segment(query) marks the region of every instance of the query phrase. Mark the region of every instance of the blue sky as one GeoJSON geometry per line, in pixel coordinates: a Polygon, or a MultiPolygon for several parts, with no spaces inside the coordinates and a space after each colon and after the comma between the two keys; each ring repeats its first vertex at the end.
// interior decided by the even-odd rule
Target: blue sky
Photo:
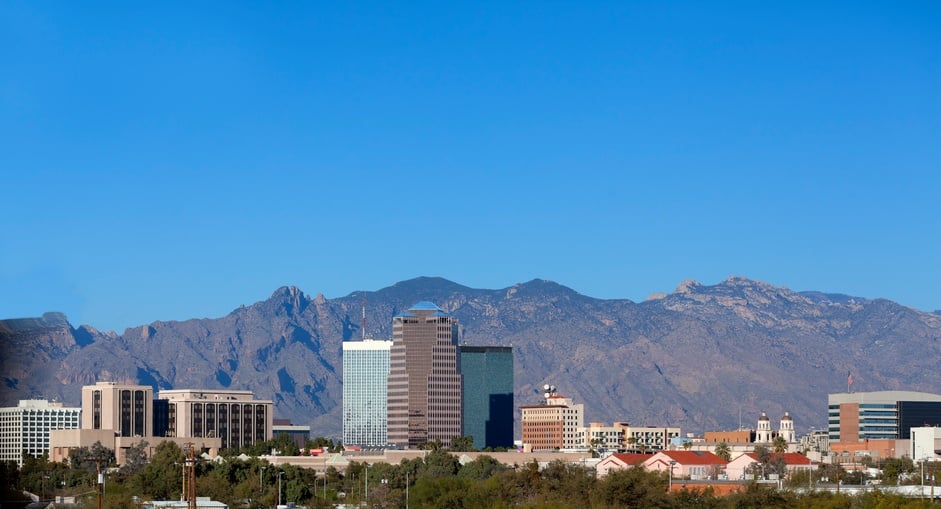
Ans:
{"type": "Polygon", "coordinates": [[[289,284],[333,298],[423,275],[441,276],[475,288],[501,288],[536,278],[551,279],[592,297],[641,299],[691,278],[713,285],[734,273],[788,287],[891,299],[922,310],[941,309],[941,6],[938,2],[565,2],[372,3],[368,2],[163,2],[153,3],[0,2],[0,219],[0,319],[64,311],[73,323],[114,330],[153,321],[221,316],[289,284]]]}

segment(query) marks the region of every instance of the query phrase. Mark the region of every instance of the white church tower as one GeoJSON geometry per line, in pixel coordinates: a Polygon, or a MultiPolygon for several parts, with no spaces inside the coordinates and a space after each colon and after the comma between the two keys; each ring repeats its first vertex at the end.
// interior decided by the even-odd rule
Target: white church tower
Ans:
{"type": "Polygon", "coordinates": [[[763,444],[772,442],[772,433],[770,420],[764,411],[762,412],[757,424],[755,443],[761,443],[763,444]]]}
{"type": "Polygon", "coordinates": [[[796,443],[796,435],[793,421],[788,412],[785,413],[780,422],[778,436],[781,436],[788,443],[796,443]]]}

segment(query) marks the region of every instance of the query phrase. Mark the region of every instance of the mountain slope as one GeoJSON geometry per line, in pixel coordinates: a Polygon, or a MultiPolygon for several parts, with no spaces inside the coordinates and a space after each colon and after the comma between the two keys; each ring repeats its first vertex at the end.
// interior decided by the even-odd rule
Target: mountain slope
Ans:
{"type": "Polygon", "coordinates": [[[518,404],[537,403],[540,385],[550,382],[586,405],[587,421],[627,420],[635,424],[680,426],[686,431],[737,427],[740,413],[750,426],[762,409],[774,417],[789,409],[800,428],[825,425],[827,393],[845,391],[848,371],[855,375],[854,390],[900,389],[941,392],[941,315],[909,309],[892,302],[810,292],[800,293],[735,276],[712,287],[684,281],[674,292],[641,302],[593,299],[550,281],[536,280],[497,290],[472,289],[440,278],[416,278],[373,292],[355,292],[339,299],[312,298],[293,287],[280,288],[266,300],[235,310],[224,318],[152,323],[116,334],[100,332],[89,326],[73,329],[62,314],[48,313],[41,319],[0,321],[4,384],[0,402],[6,406],[26,397],[55,397],[77,405],[81,386],[99,380],[139,381],[160,388],[232,388],[253,390],[258,397],[275,400],[277,416],[311,424],[316,435],[339,435],[342,387],[341,341],[361,337],[362,300],[367,302],[366,329],[370,337],[390,337],[392,317],[420,300],[431,300],[460,319],[463,343],[514,345],[518,404]]]}

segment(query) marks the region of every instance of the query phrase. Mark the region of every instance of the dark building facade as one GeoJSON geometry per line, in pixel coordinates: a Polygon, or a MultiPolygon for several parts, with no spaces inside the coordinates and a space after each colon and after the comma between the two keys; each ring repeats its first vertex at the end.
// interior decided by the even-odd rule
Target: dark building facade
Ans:
{"type": "Polygon", "coordinates": [[[388,440],[390,444],[410,448],[417,447],[429,441],[440,440],[443,445],[450,445],[451,438],[462,435],[462,381],[458,351],[458,320],[429,302],[419,302],[407,311],[393,318],[393,342],[390,354],[390,371],[388,379],[388,440]]]}
{"type": "Polygon", "coordinates": [[[463,435],[473,437],[473,448],[478,449],[504,447],[513,447],[514,387],[514,367],[512,347],[496,346],[475,346],[461,345],[460,350],[460,363],[463,380],[463,435]]]}

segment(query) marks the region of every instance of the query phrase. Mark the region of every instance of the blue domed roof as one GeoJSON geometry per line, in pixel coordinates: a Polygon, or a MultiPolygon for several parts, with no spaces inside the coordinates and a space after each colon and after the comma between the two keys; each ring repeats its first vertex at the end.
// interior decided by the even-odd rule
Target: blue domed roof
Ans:
{"type": "Polygon", "coordinates": [[[420,301],[408,309],[414,311],[441,311],[441,309],[435,304],[431,302],[427,301],[420,301]]]}

